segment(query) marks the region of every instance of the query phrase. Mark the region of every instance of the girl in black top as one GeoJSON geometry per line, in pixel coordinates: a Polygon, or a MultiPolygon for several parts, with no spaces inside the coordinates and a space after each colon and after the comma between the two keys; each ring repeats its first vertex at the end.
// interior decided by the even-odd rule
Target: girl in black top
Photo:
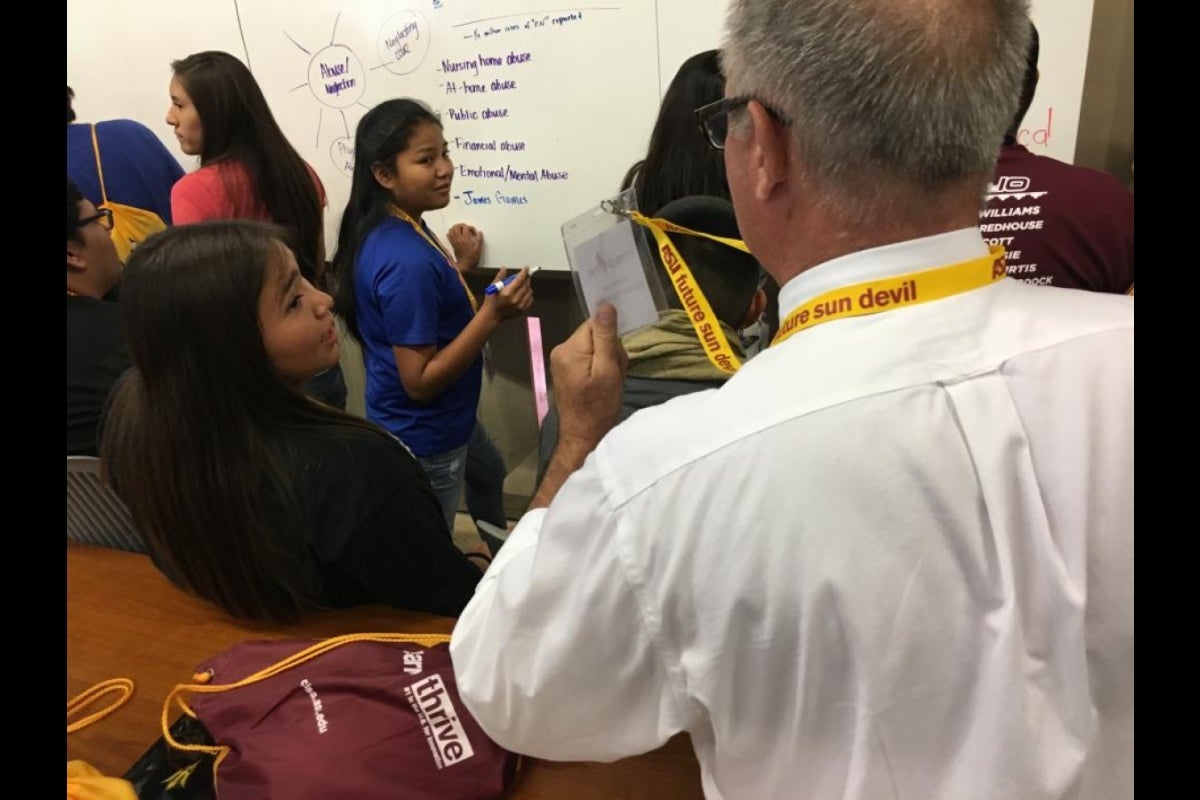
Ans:
{"type": "Polygon", "coordinates": [[[247,621],[287,623],[311,610],[376,602],[448,615],[459,613],[473,592],[483,565],[464,556],[454,545],[437,501],[418,463],[401,443],[374,425],[309,399],[300,389],[310,377],[338,360],[338,343],[330,297],[303,278],[279,228],[261,222],[221,221],[171,228],[139,245],[126,267],[122,298],[122,324],[134,365],[116,389],[102,436],[101,456],[161,569],[179,585],[247,621]]]}

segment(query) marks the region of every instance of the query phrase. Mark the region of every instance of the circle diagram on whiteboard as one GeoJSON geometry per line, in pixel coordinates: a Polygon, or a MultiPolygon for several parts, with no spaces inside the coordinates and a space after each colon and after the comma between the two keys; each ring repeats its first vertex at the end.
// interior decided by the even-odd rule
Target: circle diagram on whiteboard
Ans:
{"type": "Polygon", "coordinates": [[[359,101],[365,91],[365,72],[358,57],[347,47],[335,44],[326,47],[316,53],[309,64],[307,82],[311,92],[324,105],[340,109],[349,107],[359,101]]]}
{"type": "Polygon", "coordinates": [[[382,66],[392,73],[398,75],[409,74],[418,68],[426,57],[430,44],[430,31],[428,21],[419,12],[407,10],[398,13],[387,20],[381,28],[377,40],[377,47],[382,66]]]}

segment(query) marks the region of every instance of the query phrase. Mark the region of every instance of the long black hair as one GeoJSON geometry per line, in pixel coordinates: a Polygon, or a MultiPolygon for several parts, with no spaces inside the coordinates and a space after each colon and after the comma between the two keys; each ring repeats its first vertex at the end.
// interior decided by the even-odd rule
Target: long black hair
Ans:
{"type": "Polygon", "coordinates": [[[696,108],[722,99],[726,82],[719,63],[719,50],[708,50],[690,57],[680,67],[665,93],[651,137],[646,157],[632,166],[623,180],[621,190],[635,186],[639,207],[644,213],[653,214],[666,203],[688,196],[707,195],[730,199],[723,154],[711,148],[697,125],[693,112],[696,108]]]}
{"type": "Polygon", "coordinates": [[[396,157],[408,147],[414,130],[421,122],[431,122],[441,127],[440,119],[422,102],[408,98],[397,98],[380,103],[364,115],[357,125],[355,137],[355,157],[350,196],[341,219],[336,249],[332,261],[333,274],[336,281],[335,307],[352,335],[361,341],[358,325],[354,275],[357,257],[364,240],[371,231],[387,214],[387,208],[392,199],[391,193],[376,180],[373,169],[377,164],[390,171],[394,169],[396,157]]]}
{"type": "Polygon", "coordinates": [[[387,433],[366,421],[317,403],[286,382],[274,368],[264,346],[259,319],[259,299],[266,281],[286,263],[282,229],[273,224],[227,219],[170,228],[145,240],[134,252],[125,268],[120,314],[133,365],[116,387],[101,438],[101,455],[114,484],[156,557],[179,584],[241,619],[284,623],[320,605],[316,560],[303,534],[308,520],[301,519],[285,455],[289,434],[299,429],[339,436],[345,426],[369,430],[399,446],[387,433]]]}

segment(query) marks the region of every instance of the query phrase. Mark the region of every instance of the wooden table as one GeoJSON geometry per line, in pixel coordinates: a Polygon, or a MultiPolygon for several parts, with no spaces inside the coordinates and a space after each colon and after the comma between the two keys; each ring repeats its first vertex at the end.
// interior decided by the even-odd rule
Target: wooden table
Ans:
{"type": "MultiPolygon", "coordinates": [[[[67,699],[112,676],[132,678],[136,687],[132,698],[111,716],[67,737],[67,759],[83,759],[107,775],[122,775],[161,734],[160,721],[163,699],[175,685],[188,680],[196,664],[245,639],[316,638],[355,632],[451,632],[453,619],[377,606],[327,612],[292,627],[265,629],[236,623],[219,610],[182,592],[161,576],[146,556],[68,541],[67,548],[67,699]]],[[[534,800],[598,800],[612,798],[668,800],[702,798],[698,766],[687,735],[679,735],[655,752],[613,763],[558,763],[526,758],[508,797],[534,800]]]]}

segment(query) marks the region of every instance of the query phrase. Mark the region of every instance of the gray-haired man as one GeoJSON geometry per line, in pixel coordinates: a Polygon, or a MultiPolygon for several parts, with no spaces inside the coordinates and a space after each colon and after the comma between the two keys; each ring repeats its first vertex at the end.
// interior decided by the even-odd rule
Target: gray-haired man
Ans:
{"type": "Polygon", "coordinates": [[[459,620],[451,647],[463,700],[489,733],[507,747],[544,758],[610,760],[654,749],[680,730],[691,734],[708,798],[1086,798],[1132,796],[1133,667],[1133,299],[1028,286],[1006,278],[1003,257],[987,247],[977,227],[981,198],[1019,93],[1030,20],[1022,0],[732,0],[725,56],[728,98],[700,113],[713,144],[722,145],[740,228],[750,248],[780,285],[780,337],[724,385],[641,412],[608,433],[619,403],[622,356],[608,308],[555,351],[552,365],[563,432],[535,500],[459,620]]]}

